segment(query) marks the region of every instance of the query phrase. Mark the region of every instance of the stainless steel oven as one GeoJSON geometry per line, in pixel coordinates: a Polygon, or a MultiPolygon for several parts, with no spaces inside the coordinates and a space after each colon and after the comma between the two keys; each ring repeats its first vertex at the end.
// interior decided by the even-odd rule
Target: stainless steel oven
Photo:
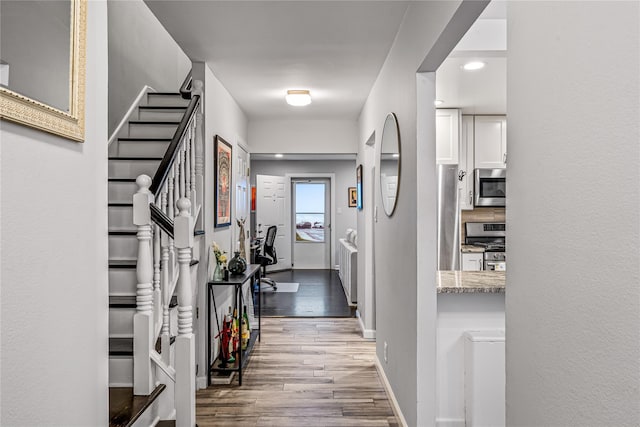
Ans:
{"type": "Polygon", "coordinates": [[[483,270],[494,271],[506,271],[506,223],[489,223],[465,222],[465,244],[469,245],[480,246],[484,248],[483,263],[483,270]]]}
{"type": "Polygon", "coordinates": [[[474,206],[479,207],[505,207],[506,193],[506,169],[475,169],[475,189],[474,187],[475,197],[474,206]]]}

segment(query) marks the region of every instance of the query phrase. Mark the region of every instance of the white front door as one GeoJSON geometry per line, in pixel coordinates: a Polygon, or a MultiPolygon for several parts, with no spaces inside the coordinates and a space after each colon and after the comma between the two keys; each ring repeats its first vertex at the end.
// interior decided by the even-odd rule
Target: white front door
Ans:
{"type": "Polygon", "coordinates": [[[269,226],[276,225],[277,231],[275,245],[278,261],[276,265],[267,268],[268,271],[276,270],[289,269],[292,267],[291,232],[289,183],[289,178],[280,176],[256,175],[256,228],[259,237],[266,237],[266,232],[269,226]]]}
{"type": "Polygon", "coordinates": [[[293,268],[298,269],[329,269],[331,261],[330,257],[331,243],[330,204],[330,179],[292,179],[293,236],[293,268]]]}

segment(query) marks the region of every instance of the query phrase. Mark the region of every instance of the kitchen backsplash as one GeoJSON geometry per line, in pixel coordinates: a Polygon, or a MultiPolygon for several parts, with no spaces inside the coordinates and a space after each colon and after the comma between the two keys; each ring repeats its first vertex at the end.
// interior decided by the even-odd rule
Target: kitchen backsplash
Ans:
{"type": "Polygon", "coordinates": [[[476,208],[470,211],[464,210],[462,211],[461,220],[461,243],[464,244],[465,238],[465,222],[506,222],[505,208],[476,208]]]}

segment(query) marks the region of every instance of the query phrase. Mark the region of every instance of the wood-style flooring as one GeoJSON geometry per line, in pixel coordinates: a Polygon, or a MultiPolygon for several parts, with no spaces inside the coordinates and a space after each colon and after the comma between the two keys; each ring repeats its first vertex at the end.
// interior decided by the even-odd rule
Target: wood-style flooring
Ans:
{"type": "Polygon", "coordinates": [[[262,292],[262,316],[322,317],[355,317],[355,307],[349,306],[337,272],[333,270],[323,270],[290,270],[270,273],[266,276],[278,282],[296,282],[300,284],[298,291],[294,293],[284,293],[262,292]]]}
{"type": "Polygon", "coordinates": [[[335,319],[268,318],[262,320],[262,341],[255,346],[243,377],[243,384],[240,388],[236,381],[230,386],[214,385],[197,393],[197,423],[199,427],[244,426],[312,427],[319,426],[399,426],[375,366],[375,343],[361,338],[357,320],[350,318],[335,319]]]}

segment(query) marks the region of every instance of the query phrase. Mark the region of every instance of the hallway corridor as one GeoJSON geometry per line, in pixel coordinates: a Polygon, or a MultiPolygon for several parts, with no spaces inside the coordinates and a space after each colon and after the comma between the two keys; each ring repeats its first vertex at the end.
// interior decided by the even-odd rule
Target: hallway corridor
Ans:
{"type": "Polygon", "coordinates": [[[375,366],[375,342],[363,340],[360,335],[357,320],[353,318],[334,319],[267,318],[262,321],[262,342],[256,344],[243,379],[243,386],[238,388],[236,380],[231,386],[216,385],[197,392],[197,423],[199,427],[217,426],[294,426],[298,427],[333,426],[399,426],[375,366]]]}

